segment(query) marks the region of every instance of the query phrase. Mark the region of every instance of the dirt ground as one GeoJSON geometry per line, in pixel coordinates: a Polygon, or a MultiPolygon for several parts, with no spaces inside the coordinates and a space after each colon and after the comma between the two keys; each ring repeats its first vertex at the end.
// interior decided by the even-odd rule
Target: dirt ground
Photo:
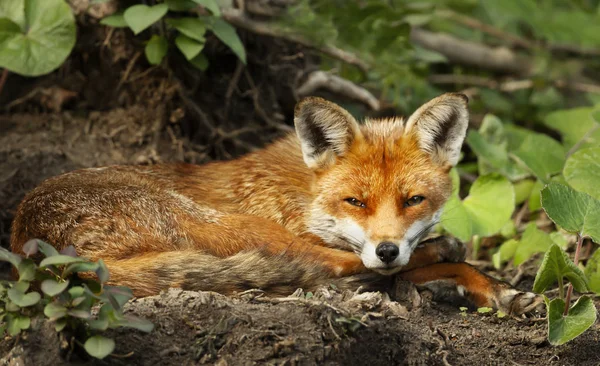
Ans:
{"type": "MultiPolygon", "coordinates": [[[[0,97],[0,239],[3,247],[8,247],[10,223],[17,205],[25,193],[45,178],[78,168],[114,164],[149,164],[159,161],[186,161],[195,163],[234,157],[259,147],[290,129],[291,115],[295,99],[293,88],[304,72],[314,67],[313,56],[294,46],[243,34],[249,52],[249,64],[244,68],[222,47],[209,41],[207,48],[211,60],[219,59],[206,74],[200,75],[175,58],[169,60],[169,65],[184,65],[172,72],[147,66],[140,55],[141,48],[119,31],[109,34],[96,26],[82,31],[74,54],[60,70],[44,78],[26,79],[11,74],[0,97]]],[[[420,297],[410,290],[410,301],[398,303],[379,293],[341,293],[331,288],[323,288],[308,299],[298,293],[286,298],[270,298],[255,290],[232,297],[206,292],[185,292],[173,289],[158,296],[134,300],[127,305],[127,311],[147,318],[155,323],[155,330],[149,334],[127,329],[111,331],[117,343],[115,354],[102,361],[86,359],[83,354],[66,352],[64,341],[43,322],[35,322],[31,331],[16,339],[6,338],[0,342],[0,364],[23,365],[95,364],[102,365],[185,365],[194,364],[245,365],[258,364],[283,365],[599,365],[600,356],[597,350],[600,333],[598,325],[567,345],[552,348],[545,339],[546,321],[533,316],[526,318],[502,318],[474,311],[462,312],[455,306],[435,302],[425,293],[420,297]]],[[[531,289],[535,269],[527,268],[518,286],[523,289],[531,289]]],[[[506,270],[493,275],[510,280],[517,270],[506,270]]],[[[8,268],[2,266],[4,277],[8,268]]]]}

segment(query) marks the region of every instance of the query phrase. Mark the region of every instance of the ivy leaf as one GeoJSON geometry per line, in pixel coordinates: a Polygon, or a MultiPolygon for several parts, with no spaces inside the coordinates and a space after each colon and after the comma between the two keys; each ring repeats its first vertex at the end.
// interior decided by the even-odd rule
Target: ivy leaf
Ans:
{"type": "Polygon", "coordinates": [[[578,233],[583,236],[588,236],[596,243],[600,242],[600,201],[593,198],[586,193],[578,192],[567,186],[556,183],[550,183],[542,190],[541,199],[543,208],[548,216],[553,222],[567,231],[573,233],[578,233]]]}
{"type": "Polygon", "coordinates": [[[560,173],[563,167],[565,159],[565,152],[563,146],[557,141],[546,135],[535,133],[530,133],[525,139],[518,150],[514,152],[514,156],[522,163],[539,179],[544,182],[548,182],[553,175],[560,173]]]}
{"type": "Polygon", "coordinates": [[[546,252],[549,248],[554,243],[550,235],[538,229],[535,222],[529,222],[516,249],[513,262],[515,266],[517,266],[529,259],[533,254],[546,252]]]}
{"type": "Polygon", "coordinates": [[[180,33],[180,35],[176,37],[175,41],[176,45],[182,53],[183,53],[187,60],[190,60],[197,56],[202,50],[205,44],[184,35],[180,33]]]}
{"type": "Polygon", "coordinates": [[[108,26],[115,28],[121,28],[129,26],[125,20],[124,15],[123,13],[117,13],[111,15],[104,18],[100,21],[100,24],[108,26]]]}
{"type": "Polygon", "coordinates": [[[166,22],[170,25],[177,29],[180,33],[185,35],[188,37],[198,41],[201,43],[205,42],[206,25],[204,21],[199,18],[195,18],[188,17],[184,18],[177,18],[167,19],[166,22]]]}
{"type": "Polygon", "coordinates": [[[564,316],[565,302],[559,298],[554,299],[547,304],[548,308],[548,339],[551,344],[556,346],[561,345],[577,337],[594,324],[596,320],[596,308],[591,298],[582,295],[569,310],[568,316],[564,316]]]}
{"type": "Polygon", "coordinates": [[[41,261],[39,266],[42,267],[46,267],[52,265],[61,265],[73,263],[78,263],[85,262],[85,259],[81,258],[75,258],[71,256],[67,255],[59,255],[61,254],[49,257],[48,257],[41,261]]]}
{"type": "Polygon", "coordinates": [[[143,31],[162,18],[168,11],[168,5],[163,3],[154,6],[140,5],[135,5],[126,9],[124,13],[124,20],[136,35],[143,31]]]}
{"type": "Polygon", "coordinates": [[[492,174],[481,176],[474,182],[467,197],[462,202],[458,196],[458,174],[453,169],[454,192],[444,209],[441,221],[444,229],[451,233],[463,241],[469,241],[474,234],[482,237],[492,235],[500,231],[505,224],[510,218],[514,208],[514,191],[510,182],[505,178],[497,174],[492,174]]]}
{"type": "Polygon", "coordinates": [[[88,354],[98,359],[102,359],[112,353],[115,347],[115,343],[114,340],[98,335],[90,337],[85,343],[84,347],[88,354]]]}
{"type": "Polygon", "coordinates": [[[168,44],[167,40],[163,37],[158,35],[153,35],[146,45],[145,50],[145,54],[147,59],[150,64],[155,65],[159,65],[162,61],[166,54],[168,49],[168,44]]]}
{"type": "Polygon", "coordinates": [[[191,0],[166,0],[165,2],[168,6],[171,11],[185,12],[197,7],[198,5],[191,0]]]}
{"type": "Polygon", "coordinates": [[[584,192],[597,199],[600,199],[600,185],[597,183],[600,182],[600,147],[593,147],[579,150],[570,156],[566,161],[563,172],[565,179],[570,186],[579,191],[584,192]]]}
{"type": "Polygon", "coordinates": [[[210,11],[213,15],[218,17],[222,15],[221,14],[218,4],[215,0],[191,0],[194,2],[204,7],[210,11]]]}
{"type": "Polygon", "coordinates": [[[44,280],[41,284],[41,290],[47,295],[51,297],[53,297],[61,293],[67,288],[69,284],[69,280],[67,279],[66,281],[62,282],[58,282],[52,279],[46,279],[48,280],[44,280]]]}
{"type": "Polygon", "coordinates": [[[40,301],[41,297],[40,293],[35,292],[31,292],[26,294],[18,290],[17,288],[13,287],[6,292],[8,296],[12,302],[21,307],[28,307],[36,304],[40,301]]]}
{"type": "Polygon", "coordinates": [[[542,263],[536,275],[533,287],[533,291],[537,293],[543,293],[550,286],[562,278],[567,278],[575,290],[581,293],[588,291],[587,279],[579,267],[575,265],[564,251],[556,244],[552,244],[545,255],[542,263]]]}
{"type": "Polygon", "coordinates": [[[70,7],[64,0],[13,0],[8,6],[0,7],[0,68],[5,68],[16,73],[27,76],[38,76],[49,73],[59,67],[67,58],[75,44],[76,36],[75,21],[70,7]]]}
{"type": "Polygon", "coordinates": [[[244,46],[236,32],[235,28],[225,21],[219,18],[217,19],[213,19],[212,24],[212,30],[216,37],[218,38],[232,50],[245,65],[246,63],[246,55],[244,46]]]}

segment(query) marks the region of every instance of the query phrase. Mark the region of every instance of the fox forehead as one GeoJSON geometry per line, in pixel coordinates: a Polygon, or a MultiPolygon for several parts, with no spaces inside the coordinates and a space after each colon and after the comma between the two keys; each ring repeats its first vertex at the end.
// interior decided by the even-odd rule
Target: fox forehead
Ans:
{"type": "MultiPolygon", "coordinates": [[[[450,179],[448,175],[448,168],[433,162],[429,155],[421,149],[415,136],[403,133],[402,119],[368,121],[361,126],[361,136],[355,139],[348,152],[333,165],[317,176],[323,190],[332,193],[346,194],[351,197],[373,201],[383,200],[392,195],[396,200],[399,196],[430,195],[427,199],[445,201],[451,189],[450,179]]],[[[436,202],[439,207],[443,202],[436,202]]]]}

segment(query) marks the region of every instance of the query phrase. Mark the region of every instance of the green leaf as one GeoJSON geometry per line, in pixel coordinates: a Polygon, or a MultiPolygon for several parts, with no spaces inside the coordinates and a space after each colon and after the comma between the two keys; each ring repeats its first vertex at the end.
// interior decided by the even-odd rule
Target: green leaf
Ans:
{"type": "Polygon", "coordinates": [[[246,63],[246,56],[245,49],[243,45],[236,32],[235,28],[228,23],[223,20],[219,18],[220,19],[214,19],[212,23],[212,30],[216,37],[218,38],[232,50],[245,65],[246,63]]]}
{"type": "Polygon", "coordinates": [[[536,181],[533,186],[531,191],[531,195],[529,196],[528,203],[529,210],[530,212],[534,212],[542,208],[541,205],[541,191],[544,187],[544,185],[540,180],[536,180],[536,181]]]}
{"type": "Polygon", "coordinates": [[[588,258],[584,272],[589,282],[588,284],[591,291],[593,291],[598,294],[600,293],[600,250],[596,250],[589,260],[588,258]]]}
{"type": "Polygon", "coordinates": [[[77,318],[83,319],[87,319],[91,318],[91,315],[89,311],[76,309],[70,309],[72,310],[68,310],[67,314],[70,316],[77,318]]]}
{"type": "Polygon", "coordinates": [[[221,16],[221,13],[218,5],[216,1],[214,0],[191,0],[209,10],[213,15],[218,17],[221,16]]]}
{"type": "Polygon", "coordinates": [[[166,54],[168,49],[168,44],[167,40],[163,37],[158,35],[153,35],[147,44],[145,48],[145,53],[146,57],[150,64],[155,65],[159,65],[162,61],[166,54]]]}
{"type": "Polygon", "coordinates": [[[111,300],[114,299],[117,303],[112,305],[115,309],[119,309],[132,298],[133,298],[133,294],[131,290],[127,287],[123,286],[104,286],[104,290],[103,295],[108,295],[110,301],[111,300]]]}
{"type": "Polygon", "coordinates": [[[206,71],[209,65],[209,61],[203,53],[200,53],[195,57],[191,60],[188,61],[195,67],[202,71],[206,71]]]}
{"type": "Polygon", "coordinates": [[[597,199],[600,199],[600,175],[600,147],[596,147],[594,148],[588,148],[579,150],[573,154],[568,158],[564,167],[563,174],[566,180],[570,186],[579,191],[584,192],[597,199]]]}
{"type": "Polygon", "coordinates": [[[124,20],[136,35],[143,31],[162,18],[168,11],[168,5],[163,3],[154,6],[140,5],[135,5],[126,9],[124,13],[124,20]]]}
{"type": "MultiPolygon", "coordinates": [[[[462,202],[458,196],[458,187],[455,183],[453,195],[445,206],[441,221],[444,229],[451,233],[463,241],[469,241],[474,234],[483,237],[492,235],[500,231],[511,215],[514,209],[514,191],[510,182],[505,178],[497,174],[492,174],[478,177],[471,188],[468,196],[462,202]]],[[[453,180],[456,184],[457,173],[451,173],[456,176],[453,180]]]]}
{"type": "Polygon", "coordinates": [[[35,292],[31,292],[26,294],[13,287],[6,292],[8,296],[12,302],[21,307],[28,307],[36,304],[40,301],[41,297],[40,293],[35,292]]]}
{"type": "Polygon", "coordinates": [[[44,314],[51,320],[56,320],[65,317],[67,314],[67,308],[62,305],[52,302],[46,305],[44,309],[44,314]]]}
{"type": "MultiPolygon", "coordinates": [[[[515,204],[518,205],[526,201],[531,195],[533,189],[535,185],[535,180],[525,179],[520,181],[513,184],[515,192],[515,204]]],[[[542,187],[538,188],[541,190],[542,187]]]]}
{"type": "Polygon", "coordinates": [[[591,298],[582,295],[569,310],[568,316],[564,316],[565,302],[559,298],[554,299],[548,303],[548,339],[551,344],[556,346],[561,345],[577,337],[594,324],[596,320],[596,308],[591,298]]]}
{"type": "Polygon", "coordinates": [[[205,43],[206,25],[204,21],[198,18],[185,17],[187,18],[171,18],[166,20],[166,23],[174,27],[181,33],[188,37],[193,39],[201,43],[205,43]]]}
{"type": "Polygon", "coordinates": [[[205,44],[186,36],[182,34],[177,36],[175,40],[176,45],[184,55],[188,61],[197,56],[203,49],[205,44]]]}
{"type": "Polygon", "coordinates": [[[184,12],[188,11],[197,7],[198,5],[191,0],[166,0],[165,2],[168,6],[170,11],[175,11],[184,12]]]}
{"type": "Polygon", "coordinates": [[[41,284],[41,290],[47,295],[53,297],[61,293],[67,288],[69,284],[69,280],[67,279],[66,281],[62,282],[58,282],[52,279],[46,279],[48,280],[44,280],[41,284]]]}
{"type": "Polygon", "coordinates": [[[597,124],[592,117],[594,109],[586,107],[584,108],[577,108],[559,111],[548,114],[544,120],[546,125],[560,132],[563,137],[563,144],[565,148],[570,149],[585,137],[585,139],[579,147],[582,148],[593,146],[598,146],[600,143],[600,131],[597,127],[597,124]]]}
{"type": "Polygon", "coordinates": [[[500,269],[502,266],[502,264],[513,258],[515,252],[516,252],[519,242],[519,241],[515,239],[511,239],[506,241],[502,244],[497,252],[492,256],[492,260],[493,264],[496,269],[500,269]]]}
{"type": "Polygon", "coordinates": [[[544,182],[548,182],[552,176],[561,172],[565,161],[565,152],[563,146],[557,141],[546,135],[535,133],[531,133],[525,139],[518,150],[514,152],[514,156],[522,163],[539,179],[544,182]]]}
{"type": "Polygon", "coordinates": [[[81,263],[77,263],[69,264],[64,271],[65,275],[65,276],[75,272],[95,272],[98,268],[98,263],[88,262],[79,262],[81,263]]]}
{"type": "Polygon", "coordinates": [[[117,326],[134,328],[144,332],[148,333],[152,331],[154,327],[153,323],[145,319],[137,317],[131,316],[124,316],[123,318],[118,320],[115,325],[117,326]]]}
{"type": "Polygon", "coordinates": [[[21,262],[18,266],[19,277],[19,281],[31,281],[35,280],[35,276],[37,267],[34,262],[30,259],[25,259],[21,261],[21,262]]]}
{"type": "Polygon", "coordinates": [[[578,233],[584,236],[588,236],[596,243],[600,242],[600,201],[597,200],[585,193],[578,192],[567,186],[556,183],[549,183],[542,191],[542,205],[546,213],[551,220],[566,231],[573,233],[578,233]]]}
{"type": "Polygon", "coordinates": [[[108,319],[91,319],[93,320],[88,320],[87,322],[91,329],[93,329],[103,331],[107,329],[109,324],[108,319]]]}
{"type": "Polygon", "coordinates": [[[112,339],[108,338],[98,335],[90,337],[85,343],[84,347],[88,354],[98,359],[102,359],[112,353],[115,347],[115,343],[112,339]]]}
{"type": "Polygon", "coordinates": [[[80,263],[85,262],[85,259],[81,258],[76,258],[71,256],[58,254],[58,255],[53,256],[45,258],[45,259],[40,262],[40,267],[46,267],[52,265],[63,265],[73,263],[80,263]]]}
{"type": "Polygon", "coordinates": [[[545,255],[542,263],[536,275],[533,287],[533,291],[537,293],[543,293],[551,285],[563,278],[567,278],[573,286],[574,289],[579,292],[584,292],[588,291],[587,281],[583,272],[570,259],[566,253],[555,244],[552,244],[545,255]]]}
{"type": "Polygon", "coordinates": [[[49,73],[59,67],[67,58],[75,44],[76,36],[75,21],[70,7],[64,0],[12,0],[5,6],[0,7],[0,67],[25,76],[37,76],[49,73]],[[7,11],[8,7],[13,10],[7,11]]]}
{"type": "Polygon", "coordinates": [[[3,261],[11,263],[14,266],[18,268],[19,264],[21,263],[22,259],[19,255],[13,253],[5,249],[0,247],[0,261],[3,261]]]}
{"type": "Polygon", "coordinates": [[[81,286],[73,286],[75,287],[71,287],[68,291],[72,299],[78,298],[85,295],[85,289],[81,286]]]}
{"type": "Polygon", "coordinates": [[[118,13],[106,17],[101,20],[100,24],[108,26],[115,28],[120,28],[129,26],[125,20],[124,15],[123,13],[118,13]]]}
{"type": "Polygon", "coordinates": [[[481,307],[477,309],[477,312],[479,313],[486,314],[484,313],[489,313],[493,311],[493,308],[487,307],[481,307]]]}
{"type": "Polygon", "coordinates": [[[515,266],[517,266],[529,259],[533,254],[546,252],[554,243],[549,234],[546,233],[538,229],[535,222],[529,222],[516,249],[513,262],[515,266]]]}
{"type": "Polygon", "coordinates": [[[60,332],[61,331],[65,328],[67,324],[67,320],[64,318],[60,319],[58,319],[55,324],[55,328],[56,332],[60,332]]]}
{"type": "Polygon", "coordinates": [[[27,241],[24,245],[22,249],[23,253],[28,257],[34,255],[38,252],[38,241],[37,239],[34,239],[27,241]]]}
{"type": "Polygon", "coordinates": [[[14,336],[20,333],[21,331],[29,328],[31,322],[29,317],[21,315],[12,315],[7,317],[7,330],[10,335],[14,336]]]}
{"type": "Polygon", "coordinates": [[[101,283],[103,284],[108,281],[110,277],[108,269],[102,259],[99,259],[97,263],[98,265],[98,269],[97,267],[96,273],[101,283]]]}
{"type": "Polygon", "coordinates": [[[59,255],[59,252],[51,245],[40,240],[38,240],[38,247],[41,252],[47,257],[59,255]]]}

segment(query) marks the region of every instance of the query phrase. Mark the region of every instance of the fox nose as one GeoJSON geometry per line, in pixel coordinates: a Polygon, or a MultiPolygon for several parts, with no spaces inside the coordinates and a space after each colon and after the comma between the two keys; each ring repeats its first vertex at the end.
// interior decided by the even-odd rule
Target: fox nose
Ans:
{"type": "Polygon", "coordinates": [[[390,242],[382,242],[377,246],[376,250],[376,254],[381,261],[385,263],[390,263],[398,257],[399,253],[399,247],[394,244],[390,242]]]}

